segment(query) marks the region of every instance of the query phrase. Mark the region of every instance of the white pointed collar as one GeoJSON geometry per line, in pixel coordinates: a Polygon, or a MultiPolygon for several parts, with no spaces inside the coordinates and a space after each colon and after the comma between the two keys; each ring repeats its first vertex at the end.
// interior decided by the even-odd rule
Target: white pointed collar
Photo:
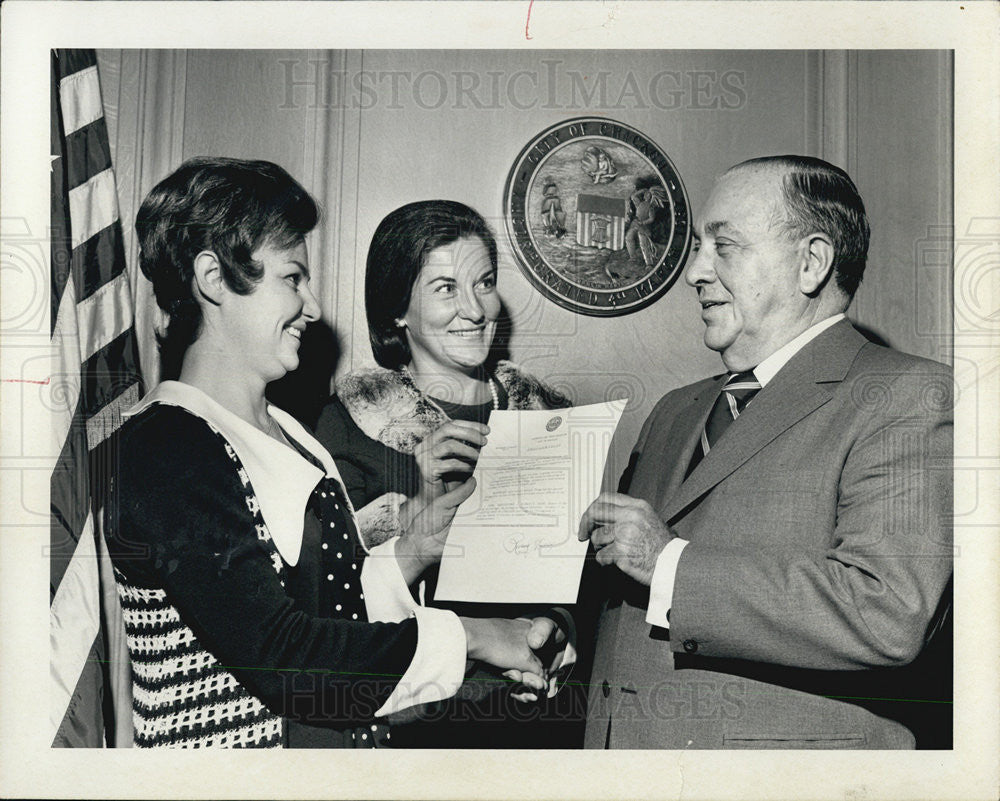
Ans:
{"type": "Polygon", "coordinates": [[[827,318],[812,326],[762,361],[753,370],[754,375],[762,388],[767,385],[782,368],[807,344],[828,328],[845,318],[846,314],[840,313],[827,318]]]}
{"type": "Polygon", "coordinates": [[[219,404],[197,387],[177,381],[163,381],[138,404],[125,413],[126,417],[137,415],[154,404],[178,406],[207,421],[220,431],[233,448],[246,470],[272,540],[285,562],[293,566],[297,564],[301,549],[305,510],[313,490],[324,475],[334,479],[343,487],[343,482],[332,457],[312,435],[289,414],[272,405],[267,406],[268,413],[287,435],[316,458],[323,468],[319,469],[292,448],[278,442],[219,404]]]}

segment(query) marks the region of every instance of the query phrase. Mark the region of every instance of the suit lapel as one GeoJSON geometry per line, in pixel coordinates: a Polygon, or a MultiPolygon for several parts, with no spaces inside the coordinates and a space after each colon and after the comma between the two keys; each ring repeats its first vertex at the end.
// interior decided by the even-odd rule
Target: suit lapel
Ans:
{"type": "MultiPolygon", "coordinates": [[[[846,320],[834,325],[806,345],[788,362],[747,407],[718,443],[679,487],[663,496],[670,499],[660,512],[663,519],[669,524],[692,503],[702,496],[780,435],[829,400],[837,383],[842,381],[865,341],[846,320]]],[[[719,389],[718,385],[705,406],[704,399],[700,399],[699,408],[704,405],[703,413],[693,432],[694,441],[698,440],[705,419],[719,389]]],[[[683,477],[685,463],[673,471],[674,475],[683,477]]],[[[693,452],[692,447],[686,450],[688,460],[693,452]]],[[[692,416],[686,415],[687,424],[691,424],[692,416]]]]}
{"type": "Polygon", "coordinates": [[[664,440],[664,452],[674,454],[674,461],[664,466],[660,483],[653,498],[671,499],[684,481],[685,473],[695,451],[700,445],[700,435],[713,404],[728,376],[724,374],[716,380],[705,385],[691,400],[685,409],[675,417],[664,440]]]}

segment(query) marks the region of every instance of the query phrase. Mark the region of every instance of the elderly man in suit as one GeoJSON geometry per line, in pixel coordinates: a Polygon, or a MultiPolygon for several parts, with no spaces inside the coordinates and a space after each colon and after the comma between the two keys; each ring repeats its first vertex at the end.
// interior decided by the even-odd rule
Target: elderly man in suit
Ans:
{"type": "Polygon", "coordinates": [[[698,292],[707,347],[719,352],[729,373],[676,390],[661,398],[642,429],[618,493],[606,493],[591,505],[581,521],[580,538],[590,538],[610,592],[600,616],[588,711],[586,746],[602,748],[913,748],[921,701],[931,700],[941,679],[918,663],[946,608],[951,574],[951,373],[945,366],[872,344],[854,329],[844,315],[864,271],[870,230],[862,201],[847,173],[816,158],[785,156],[751,160],[732,168],[718,180],[701,218],[685,279],[698,292]]]}

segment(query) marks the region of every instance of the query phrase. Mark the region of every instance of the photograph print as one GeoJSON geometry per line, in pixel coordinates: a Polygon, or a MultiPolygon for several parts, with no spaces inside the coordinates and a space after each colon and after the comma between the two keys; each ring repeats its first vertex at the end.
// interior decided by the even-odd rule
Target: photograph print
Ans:
{"type": "MultiPolygon", "coordinates": [[[[744,771],[732,751],[819,752],[817,765],[853,765],[815,788],[873,780],[897,787],[896,763],[914,749],[947,773],[965,750],[964,650],[955,646],[955,619],[970,587],[954,577],[960,540],[982,520],[955,470],[979,458],[988,415],[966,414],[955,438],[956,404],[979,408],[986,396],[972,351],[994,334],[991,304],[977,291],[993,229],[970,215],[955,165],[972,163],[955,131],[967,68],[958,50],[923,46],[851,49],[488,46],[362,46],[346,31],[340,48],[312,49],[250,37],[244,46],[124,47],[44,47],[47,74],[45,248],[30,212],[4,211],[5,297],[33,299],[4,320],[5,418],[54,434],[44,453],[8,425],[3,447],[20,495],[41,481],[50,504],[4,512],[38,539],[49,584],[44,692],[35,721],[53,765],[81,750],[118,763],[130,748],[151,749],[150,786],[186,785],[169,749],[285,748],[289,765],[335,765],[327,792],[363,796],[419,765],[468,795],[467,764],[492,777],[518,751],[547,768],[512,797],[564,776],[568,788],[607,768],[624,776],[690,761],[700,783],[731,795],[744,771]],[[390,750],[371,772],[347,770],[351,750],[390,750]],[[559,535],[558,559],[538,545],[545,525],[559,535]]],[[[325,774],[299,769],[288,788],[262,776],[259,791],[315,790],[325,774]]],[[[7,649],[5,675],[38,656],[7,649]]]]}

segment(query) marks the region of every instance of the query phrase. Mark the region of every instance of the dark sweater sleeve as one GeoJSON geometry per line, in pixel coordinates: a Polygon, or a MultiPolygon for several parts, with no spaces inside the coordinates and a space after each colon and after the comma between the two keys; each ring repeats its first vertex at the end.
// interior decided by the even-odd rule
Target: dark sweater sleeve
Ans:
{"type": "Polygon", "coordinates": [[[267,549],[258,540],[245,494],[222,441],[202,420],[176,407],[157,407],[130,422],[121,442],[118,500],[120,523],[115,536],[118,553],[132,553],[129,558],[116,558],[117,567],[137,584],[163,588],[182,619],[208,651],[276,714],[287,715],[307,704],[327,721],[347,724],[369,720],[388,697],[415,654],[417,633],[414,619],[396,624],[367,623],[315,617],[304,613],[282,587],[267,549]],[[296,682],[295,677],[305,671],[323,681],[296,682]],[[313,700],[300,697],[303,684],[313,688],[313,700]]]}
{"type": "Polygon", "coordinates": [[[315,436],[336,462],[352,503],[358,510],[388,492],[398,492],[408,496],[413,495],[417,487],[418,473],[413,455],[401,453],[367,436],[359,427],[338,397],[332,395],[321,413],[315,431],[315,436]]]}

